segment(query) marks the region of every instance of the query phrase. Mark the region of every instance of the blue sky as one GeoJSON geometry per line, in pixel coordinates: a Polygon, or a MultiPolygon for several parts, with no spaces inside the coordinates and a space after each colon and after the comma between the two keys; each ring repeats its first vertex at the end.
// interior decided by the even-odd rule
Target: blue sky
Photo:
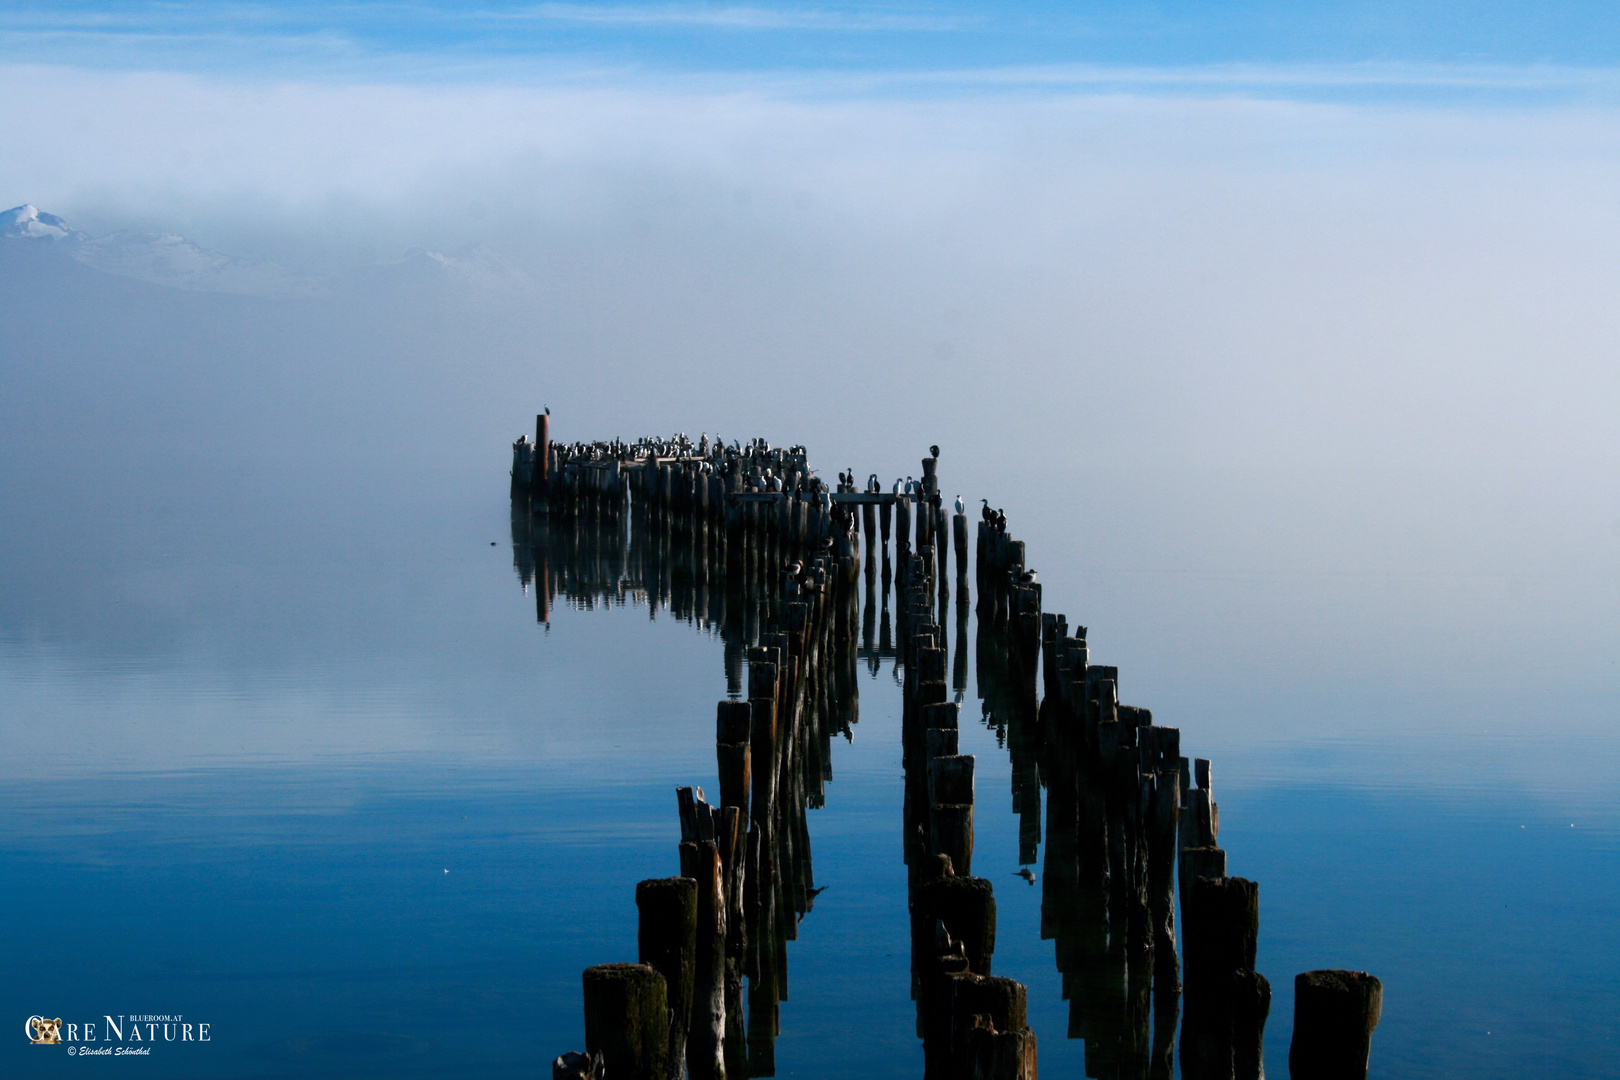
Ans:
{"type": "Polygon", "coordinates": [[[515,3],[510,0],[319,3],[23,2],[0,10],[0,61],[120,69],[184,71],[309,78],[529,80],[608,73],[749,73],[785,77],[829,74],[879,76],[885,84],[921,87],[959,80],[1013,85],[1243,88],[1246,92],[1338,95],[1491,93],[1578,96],[1607,91],[1620,48],[1620,7],[1610,4],[1451,3],[1019,4],[928,3],[879,5],[710,2],[515,3]]]}

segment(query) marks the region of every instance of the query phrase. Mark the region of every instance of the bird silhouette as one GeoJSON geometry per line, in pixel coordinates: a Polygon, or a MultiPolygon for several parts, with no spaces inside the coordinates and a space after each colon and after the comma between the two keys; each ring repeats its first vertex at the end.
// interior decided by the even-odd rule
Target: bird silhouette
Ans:
{"type": "Polygon", "coordinates": [[[1015,876],[1019,876],[1025,879],[1028,884],[1033,885],[1036,879],[1036,875],[1026,866],[1021,868],[1015,872],[1015,876]]]}
{"type": "Polygon", "coordinates": [[[828,887],[823,887],[810,889],[806,891],[806,910],[797,914],[796,922],[802,922],[803,919],[813,908],[814,899],[828,887]]]}
{"type": "Polygon", "coordinates": [[[965,504],[961,496],[959,495],[955,497],[954,506],[954,512],[959,515],[965,513],[965,504]]]}
{"type": "Polygon", "coordinates": [[[930,445],[930,452],[931,456],[937,459],[940,454],[940,449],[938,445],[930,445]]]}

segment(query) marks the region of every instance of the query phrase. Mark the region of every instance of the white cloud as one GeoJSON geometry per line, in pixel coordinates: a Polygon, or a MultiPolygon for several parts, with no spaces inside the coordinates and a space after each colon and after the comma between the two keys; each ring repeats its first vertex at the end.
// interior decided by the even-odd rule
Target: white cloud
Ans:
{"type": "Polygon", "coordinates": [[[0,78],[15,124],[0,170],[0,200],[30,202],[91,230],[129,224],[181,233],[213,249],[317,268],[482,243],[522,264],[536,291],[454,356],[455,381],[435,399],[443,454],[464,456],[531,406],[510,385],[543,383],[554,407],[600,411],[614,433],[712,426],[846,448],[848,466],[894,459],[910,444],[995,442],[952,457],[952,483],[1003,500],[1039,551],[1081,550],[1041,566],[1053,597],[1120,590],[1109,650],[1176,650],[1202,679],[1203,639],[1224,621],[1243,628],[1223,651],[1281,680],[1293,664],[1456,683],[1501,675],[1500,656],[1600,682],[1616,637],[1616,443],[1620,219],[1611,182],[1620,159],[1620,113],[1608,106],[1448,107],[1163,94],[986,91],[874,98],[784,82],[707,79],[506,85],[320,85],[7,67],[0,78]],[[1203,574],[1194,617],[1186,589],[1160,586],[1178,573],[1203,574]],[[641,394],[651,371],[678,373],[641,394]]]}

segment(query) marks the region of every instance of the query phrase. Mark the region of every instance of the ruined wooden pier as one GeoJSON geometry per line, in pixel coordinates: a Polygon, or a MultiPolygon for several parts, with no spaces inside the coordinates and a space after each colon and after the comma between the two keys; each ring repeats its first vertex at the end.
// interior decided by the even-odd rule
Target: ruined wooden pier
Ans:
{"type": "MultiPolygon", "coordinates": [[[[975,653],[984,718],[1010,753],[1021,857],[1031,882],[1045,818],[1041,936],[1052,940],[1071,1014],[1066,1036],[1085,1039],[1087,1076],[1169,1080],[1177,1071],[1188,1080],[1256,1080],[1264,1075],[1262,1044],[1271,986],[1254,968],[1259,924],[1258,885],[1228,872],[1208,760],[1183,757],[1180,729],[1156,724],[1149,709],[1121,704],[1117,668],[1091,663],[1085,629],[1043,609],[1041,586],[1002,516],[985,508],[972,530],[963,507],[941,504],[937,447],[922,461],[922,480],[883,491],[875,474],[827,484],[809,467],[804,448],[676,438],[554,444],[547,415],[512,447],[513,530],[521,580],[534,587],[541,622],[559,594],[580,606],[624,601],[626,590],[710,628],[724,639],[728,695],[716,711],[717,802],[694,785],[677,790],[679,876],[638,883],[638,961],[585,970],[585,1052],[557,1058],[554,1077],[714,1078],[775,1075],[774,1039],[787,986],[787,946],[815,898],[806,810],[823,805],[831,770],[830,738],[858,721],[856,664],[890,658],[903,674],[904,849],[910,893],[913,991],[929,1080],[1034,1080],[1037,1049],[1022,984],[992,974],[997,922],[993,886],[973,871],[976,759],[958,752],[970,609],[977,608],[975,653]],[[873,635],[879,564],[884,604],[881,641],[873,635]],[[948,657],[944,624],[955,619],[957,657],[948,657]],[[896,600],[893,637],[887,611],[891,582],[896,600]]],[[[1308,972],[1298,976],[1290,1071],[1295,1078],[1365,1077],[1382,987],[1364,972],[1308,972]]]]}

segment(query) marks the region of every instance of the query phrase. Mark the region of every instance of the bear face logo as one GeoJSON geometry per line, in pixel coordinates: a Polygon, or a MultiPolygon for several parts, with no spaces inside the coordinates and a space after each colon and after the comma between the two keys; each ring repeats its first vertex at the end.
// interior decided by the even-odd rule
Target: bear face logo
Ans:
{"type": "Polygon", "coordinates": [[[61,1018],[47,1019],[35,1016],[29,1018],[28,1027],[32,1035],[31,1044],[60,1044],[59,1034],[61,1023],[61,1018]]]}

